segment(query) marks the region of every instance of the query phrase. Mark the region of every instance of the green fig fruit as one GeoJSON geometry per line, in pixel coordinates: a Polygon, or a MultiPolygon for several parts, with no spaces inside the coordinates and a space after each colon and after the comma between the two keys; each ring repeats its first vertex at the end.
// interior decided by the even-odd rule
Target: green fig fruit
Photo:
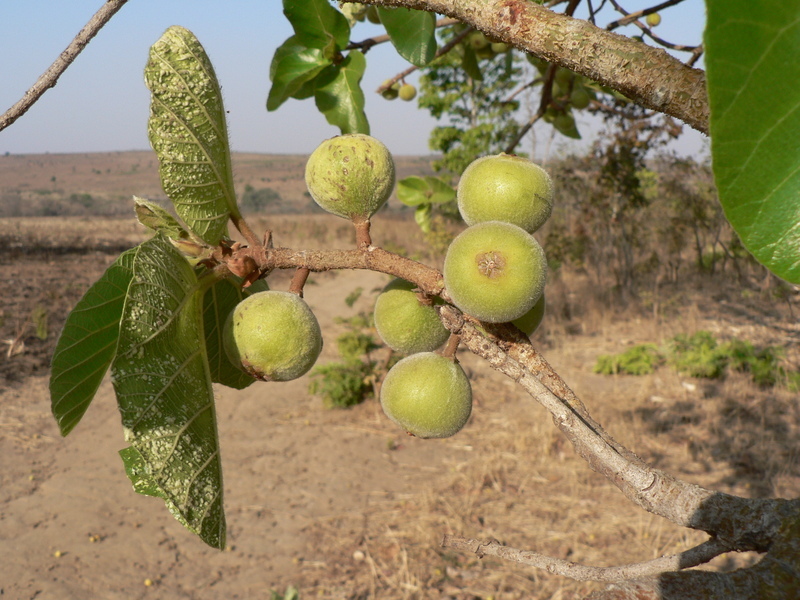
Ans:
{"type": "Polygon", "coordinates": [[[526,314],[541,297],[546,280],[546,258],[543,249],[530,234],[513,224],[495,221],[489,221],[469,227],[455,238],[447,250],[443,267],[445,286],[453,302],[460,310],[486,322],[497,323],[512,321],[526,314]]]}
{"type": "Polygon", "coordinates": [[[356,222],[366,221],[385,204],[392,192],[395,181],[395,164],[386,146],[373,137],[362,134],[346,134],[326,140],[311,154],[306,165],[305,176],[306,185],[314,201],[328,212],[356,222]]]}
{"type": "Polygon", "coordinates": [[[417,91],[414,85],[410,84],[403,84],[400,88],[398,93],[401,100],[410,101],[414,99],[417,95],[417,91]]]}
{"type": "Polygon", "coordinates": [[[471,415],[472,399],[471,385],[462,368],[452,360],[431,352],[414,354],[399,361],[387,374],[381,387],[380,396],[381,405],[386,415],[407,432],[421,438],[443,438],[452,436],[463,428],[471,415]]]}
{"type": "MultiPolygon", "coordinates": [[[[444,344],[449,336],[449,332],[442,324],[433,306],[421,303],[412,283],[398,278],[390,282],[379,295],[375,303],[374,314],[375,325],[379,335],[386,344],[397,352],[408,354],[435,350],[444,344]]],[[[442,305],[442,300],[437,298],[434,302],[442,305]]]]}
{"type": "Polygon", "coordinates": [[[537,330],[543,319],[545,312],[545,297],[543,293],[541,297],[527,313],[518,318],[511,322],[529,337],[537,330]]]}
{"type": "Polygon", "coordinates": [[[458,206],[462,217],[469,226],[486,221],[502,221],[512,223],[531,233],[540,228],[551,215],[553,203],[553,187],[551,179],[543,168],[526,159],[512,155],[502,154],[483,157],[472,162],[464,171],[458,184],[457,193],[458,206]]]}
{"type": "Polygon", "coordinates": [[[651,13],[646,16],[646,22],[648,26],[653,27],[658,26],[661,22],[661,17],[659,13],[651,13]]]}
{"type": "Polygon", "coordinates": [[[316,318],[304,300],[294,293],[273,290],[256,293],[241,301],[229,315],[223,327],[223,347],[230,361],[255,378],[265,381],[289,381],[302,376],[313,366],[321,351],[323,343],[320,327],[316,318]]]}
{"type": "Polygon", "coordinates": [[[579,109],[584,109],[588,107],[591,101],[591,98],[588,92],[582,87],[576,86],[573,90],[570,96],[570,103],[574,108],[579,109]]]}

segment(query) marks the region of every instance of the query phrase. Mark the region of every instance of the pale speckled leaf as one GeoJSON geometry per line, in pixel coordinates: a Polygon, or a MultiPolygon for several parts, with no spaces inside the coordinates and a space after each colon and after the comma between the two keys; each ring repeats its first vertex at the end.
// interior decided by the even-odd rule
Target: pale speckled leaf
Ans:
{"type": "Polygon", "coordinates": [[[225,114],[220,88],[212,66],[202,46],[192,33],[184,28],[173,26],[151,47],[149,60],[145,69],[145,81],[152,94],[148,130],[150,142],[158,157],[162,186],[174,205],[178,215],[195,234],[209,244],[215,245],[226,235],[229,215],[239,215],[234,189],[225,114]]]}
{"type": "Polygon", "coordinates": [[[169,238],[179,240],[188,239],[189,235],[181,225],[167,210],[155,203],[146,199],[134,196],[134,209],[138,222],[157,233],[161,233],[169,238]]]}
{"type": "Polygon", "coordinates": [[[161,236],[156,236],[139,247],[133,262],[133,275],[123,310],[117,354],[112,364],[112,378],[127,442],[141,455],[143,465],[138,470],[137,480],[145,480],[149,488],[156,486],[160,496],[187,527],[212,547],[223,548],[225,544],[222,479],[214,400],[203,334],[203,296],[192,268],[170,242],[161,236]]]}

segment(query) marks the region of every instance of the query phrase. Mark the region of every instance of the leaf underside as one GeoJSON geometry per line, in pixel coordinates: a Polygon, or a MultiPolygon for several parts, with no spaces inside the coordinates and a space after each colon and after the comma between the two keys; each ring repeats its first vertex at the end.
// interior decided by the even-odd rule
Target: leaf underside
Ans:
{"type": "Polygon", "coordinates": [[[144,79],[152,94],[148,130],[150,142],[158,157],[162,186],[182,221],[200,238],[214,246],[226,235],[229,215],[238,215],[233,182],[226,122],[220,88],[212,66],[199,41],[186,29],[174,25],[151,48],[144,79]]]}
{"type": "Polygon", "coordinates": [[[796,84],[800,77],[800,0],[767,0],[760,2],[741,0],[707,0],[707,22],[705,41],[713,167],[720,200],[728,219],[748,250],[771,271],[790,282],[800,283],[800,152],[796,143],[800,136],[800,87],[796,84]]]}
{"type": "Polygon", "coordinates": [[[133,262],[133,274],[122,316],[117,354],[112,364],[112,377],[126,438],[132,447],[121,454],[136,491],[163,498],[170,511],[189,529],[211,546],[222,549],[225,544],[225,525],[221,468],[214,401],[203,332],[203,294],[199,291],[194,271],[182,256],[163,236],[156,236],[139,247],[133,262]]]}

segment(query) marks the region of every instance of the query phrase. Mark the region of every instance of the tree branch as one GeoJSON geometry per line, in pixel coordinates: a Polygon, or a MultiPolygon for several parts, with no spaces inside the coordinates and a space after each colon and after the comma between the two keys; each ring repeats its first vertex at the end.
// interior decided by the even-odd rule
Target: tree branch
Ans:
{"type": "Polygon", "coordinates": [[[441,543],[442,547],[473,553],[480,558],[487,555],[496,557],[545,570],[550,573],[564,576],[579,581],[617,582],[655,576],[666,572],[677,571],[704,564],[716,557],[731,550],[718,540],[712,539],[683,552],[639,563],[612,567],[597,567],[587,566],[529,551],[521,550],[503,545],[495,540],[480,540],[463,538],[445,535],[441,543]]]}
{"type": "Polygon", "coordinates": [[[120,10],[127,0],[107,0],[54,62],[39,78],[20,100],[7,110],[0,118],[0,131],[11,125],[21,116],[50,88],[55,86],[59,78],[85,47],[106,23],[120,10]]]}
{"type": "Polygon", "coordinates": [[[638,104],[677,118],[703,133],[708,133],[708,104],[704,72],[687,66],[664,51],[597,27],[587,21],[559,14],[528,0],[485,0],[479,3],[472,0],[367,0],[365,3],[404,7],[430,11],[456,18],[482,31],[494,39],[507,43],[557,65],[571,70],[619,91],[638,104]]]}

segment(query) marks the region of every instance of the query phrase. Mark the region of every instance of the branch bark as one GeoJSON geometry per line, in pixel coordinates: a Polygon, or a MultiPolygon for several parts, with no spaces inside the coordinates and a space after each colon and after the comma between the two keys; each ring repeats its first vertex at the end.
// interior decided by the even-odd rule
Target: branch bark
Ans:
{"type": "Polygon", "coordinates": [[[0,131],[11,125],[21,116],[26,113],[45,92],[56,85],[59,78],[91,40],[110,19],[120,10],[127,0],[107,0],[48,69],[44,72],[22,98],[5,112],[0,118],[0,131]]]}
{"type": "Polygon", "coordinates": [[[627,37],[597,27],[587,21],[556,13],[530,0],[413,0],[366,0],[366,3],[426,10],[458,19],[482,31],[489,36],[617,90],[638,104],[677,118],[703,133],[708,134],[708,103],[704,72],[685,65],[662,49],[657,49],[627,37]]]}

